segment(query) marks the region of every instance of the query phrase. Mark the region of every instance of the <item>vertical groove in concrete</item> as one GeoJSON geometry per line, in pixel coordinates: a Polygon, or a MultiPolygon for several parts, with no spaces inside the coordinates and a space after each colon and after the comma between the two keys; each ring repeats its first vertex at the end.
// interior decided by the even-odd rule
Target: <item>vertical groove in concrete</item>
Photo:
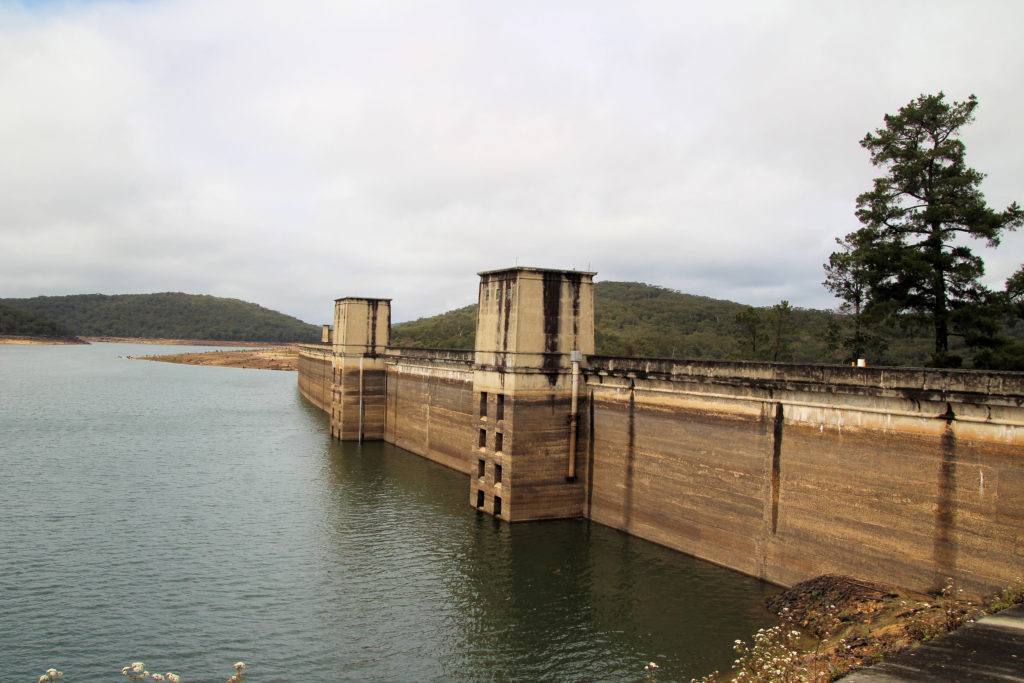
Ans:
{"type": "Polygon", "coordinates": [[[940,440],[941,459],[939,464],[933,537],[933,561],[936,568],[936,587],[942,587],[948,579],[956,576],[957,552],[955,533],[957,474],[956,452],[957,448],[956,438],[948,421],[947,427],[940,440]]]}
{"type": "Polygon", "coordinates": [[[786,586],[824,573],[840,573],[926,592],[951,577],[971,595],[982,595],[1013,582],[1024,561],[1024,374],[714,361],[594,357],[592,275],[518,268],[482,273],[475,351],[405,350],[387,347],[390,306],[380,299],[376,321],[366,299],[338,299],[331,343],[300,347],[299,390],[331,416],[332,435],[343,440],[357,435],[350,425],[356,400],[353,372],[361,357],[374,374],[365,395],[373,401],[373,435],[469,474],[483,458],[489,476],[472,478],[471,487],[503,500],[503,518],[513,521],[581,515],[682,551],[786,586]],[[586,482],[566,482],[569,351],[582,349],[587,439],[586,482]],[[484,391],[508,398],[502,426],[475,415],[475,396],[484,391]],[[505,440],[501,449],[477,446],[480,428],[486,429],[488,446],[499,428],[505,440]],[[490,474],[499,463],[504,469],[500,487],[490,474]],[[782,496],[782,465],[786,467],[786,497],[782,496]]]}
{"type": "Polygon", "coordinates": [[[782,444],[783,433],[784,415],[783,403],[776,403],[776,408],[773,429],[773,448],[771,472],[770,476],[771,494],[771,532],[773,536],[777,533],[778,525],[780,490],[782,444]]]}

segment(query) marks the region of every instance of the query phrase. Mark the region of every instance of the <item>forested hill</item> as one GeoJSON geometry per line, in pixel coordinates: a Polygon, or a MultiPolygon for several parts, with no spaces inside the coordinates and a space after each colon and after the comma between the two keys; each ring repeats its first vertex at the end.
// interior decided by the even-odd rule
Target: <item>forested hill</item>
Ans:
{"type": "MultiPolygon", "coordinates": [[[[798,362],[849,363],[837,341],[850,322],[848,317],[827,311],[777,306],[756,308],[735,302],[686,294],[665,288],[641,283],[603,281],[595,283],[595,346],[598,355],[702,359],[770,360],[798,362]]],[[[394,345],[469,349],[474,347],[476,308],[474,304],[439,315],[393,325],[392,340],[394,345]]],[[[868,363],[874,365],[923,365],[929,357],[931,339],[925,334],[919,338],[897,331],[889,331],[868,363]]]]}
{"type": "Polygon", "coordinates": [[[320,340],[320,328],[258,305],[234,299],[179,293],[160,293],[132,295],[108,295],[96,294],[38,297],[23,299],[0,299],[0,304],[41,316],[81,336],[104,336],[235,341],[286,342],[316,342],[320,340]]]}
{"type": "MultiPolygon", "coordinates": [[[[741,348],[735,334],[735,316],[749,307],[735,302],[686,294],[657,286],[634,282],[595,282],[595,346],[598,355],[676,358],[742,358],[752,354],[741,348]]],[[[473,348],[475,338],[476,304],[438,315],[393,325],[392,343],[401,346],[420,346],[430,348],[473,348]]],[[[830,315],[820,311],[792,309],[793,322],[801,329],[789,342],[789,359],[810,361],[825,354],[824,332],[830,315]]],[[[752,355],[763,356],[763,349],[757,349],[752,355]]]]}
{"type": "Polygon", "coordinates": [[[72,330],[35,313],[4,305],[0,302],[0,335],[23,336],[69,339],[75,336],[72,330]]]}

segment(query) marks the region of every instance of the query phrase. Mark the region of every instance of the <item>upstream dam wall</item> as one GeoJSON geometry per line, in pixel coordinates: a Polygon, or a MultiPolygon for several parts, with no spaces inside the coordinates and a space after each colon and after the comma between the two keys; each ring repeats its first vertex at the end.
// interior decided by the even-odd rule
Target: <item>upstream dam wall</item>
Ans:
{"type": "Polygon", "coordinates": [[[837,573],[923,591],[937,589],[949,578],[975,596],[991,592],[1024,575],[1024,374],[1016,373],[598,357],[593,354],[592,274],[524,268],[481,273],[476,349],[470,352],[389,347],[390,315],[387,300],[338,299],[334,327],[323,344],[300,347],[299,391],[331,417],[332,435],[342,439],[382,439],[468,475],[470,505],[510,522],[579,516],[778,584],[789,585],[824,573],[837,573]]]}

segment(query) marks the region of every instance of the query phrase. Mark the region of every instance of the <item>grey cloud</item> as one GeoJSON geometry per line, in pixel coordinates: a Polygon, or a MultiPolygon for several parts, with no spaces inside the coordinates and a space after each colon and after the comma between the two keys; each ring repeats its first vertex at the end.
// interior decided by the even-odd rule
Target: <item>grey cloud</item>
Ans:
{"type": "MultiPolygon", "coordinates": [[[[179,290],[245,298],[317,323],[329,317],[332,299],[349,294],[393,297],[396,320],[432,314],[475,299],[475,272],[511,264],[594,269],[605,279],[631,279],[753,304],[831,305],[820,270],[837,237],[857,228],[853,203],[875,174],[857,140],[920,92],[942,89],[958,100],[975,91],[981,100],[977,123],[966,132],[969,162],[990,175],[984,189],[994,206],[1018,199],[1023,98],[1005,75],[1022,66],[1014,32],[1024,8],[996,3],[727,3],[516,3],[513,7],[454,1],[428,4],[169,0],[149,3],[69,3],[41,12],[0,6],[0,101],[20,103],[0,114],[0,295],[179,290]]],[[[1014,235],[987,258],[991,282],[999,284],[1019,263],[1024,236],[1014,235]]]]}

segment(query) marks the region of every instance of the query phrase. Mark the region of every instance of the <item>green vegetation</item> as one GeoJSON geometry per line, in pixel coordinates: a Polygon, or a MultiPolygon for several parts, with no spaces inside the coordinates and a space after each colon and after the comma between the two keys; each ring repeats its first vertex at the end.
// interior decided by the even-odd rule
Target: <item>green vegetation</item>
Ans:
{"type": "Polygon", "coordinates": [[[441,314],[392,325],[392,344],[398,346],[426,348],[461,349],[474,349],[477,306],[473,304],[441,314]]]}
{"type": "Polygon", "coordinates": [[[160,293],[137,295],[108,295],[96,294],[0,300],[0,303],[55,321],[79,335],[234,341],[288,342],[317,342],[320,338],[320,328],[260,306],[234,299],[178,293],[160,293]]]}
{"type": "Polygon", "coordinates": [[[1019,348],[1006,348],[1012,341],[998,335],[1005,321],[1016,323],[1010,307],[1011,291],[990,292],[979,282],[985,271],[982,259],[971,251],[970,243],[982,239],[990,246],[999,246],[1001,234],[1024,225],[1024,212],[1015,201],[1002,211],[990,210],[979,187],[985,175],[965,165],[965,146],[959,138],[959,129],[973,121],[977,100],[972,94],[966,102],[946,103],[942,94],[923,95],[901,108],[898,114],[885,116],[885,127],[867,134],[860,144],[870,153],[873,165],[885,168],[886,174],[874,180],[873,189],[857,197],[857,217],[864,226],[839,241],[841,250],[832,254],[827,265],[825,287],[843,299],[853,316],[853,331],[841,342],[856,354],[870,346],[869,325],[883,323],[913,331],[930,330],[934,345],[928,364],[941,367],[959,367],[964,359],[951,348],[951,336],[959,335],[967,347],[975,352],[974,366],[1024,370],[1019,348]]]}
{"type": "Polygon", "coordinates": [[[54,322],[41,315],[2,304],[0,304],[0,335],[25,336],[59,338],[73,338],[76,334],[67,327],[54,322]]]}
{"type": "MultiPolygon", "coordinates": [[[[796,307],[784,301],[774,306],[757,308],[730,301],[685,294],[666,288],[641,283],[604,281],[595,284],[595,351],[601,355],[701,359],[773,360],[802,362],[847,363],[850,350],[843,346],[841,329],[852,325],[851,315],[796,307]]],[[[470,305],[447,313],[394,325],[392,342],[399,346],[472,349],[474,345],[476,305],[470,305]]],[[[875,333],[869,350],[856,357],[866,358],[871,365],[922,365],[930,358],[930,339],[905,334],[899,329],[881,329],[875,333]]],[[[1024,323],[1007,329],[1014,339],[1024,339],[1024,323]]],[[[953,350],[963,349],[963,342],[954,339],[953,350]]]]}

